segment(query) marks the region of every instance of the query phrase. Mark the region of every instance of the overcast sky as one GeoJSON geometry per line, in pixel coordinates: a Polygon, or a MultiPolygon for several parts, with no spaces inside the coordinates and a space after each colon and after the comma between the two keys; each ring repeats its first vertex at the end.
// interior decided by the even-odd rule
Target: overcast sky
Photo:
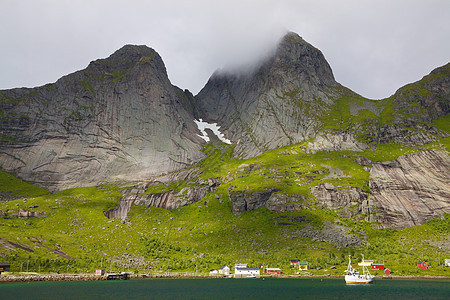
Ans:
{"type": "Polygon", "coordinates": [[[33,87],[56,81],[60,77],[84,68],[93,60],[107,57],[125,44],[144,44],[154,49],[162,56],[172,83],[195,94],[203,87],[214,70],[231,65],[250,63],[268,51],[287,30],[296,32],[308,42],[322,51],[332,68],[337,81],[364,96],[375,99],[388,97],[403,85],[418,80],[435,68],[450,62],[450,0],[369,0],[230,0],[224,1],[202,0],[152,0],[148,1],[130,0],[0,0],[0,89],[19,87],[33,87]]]}

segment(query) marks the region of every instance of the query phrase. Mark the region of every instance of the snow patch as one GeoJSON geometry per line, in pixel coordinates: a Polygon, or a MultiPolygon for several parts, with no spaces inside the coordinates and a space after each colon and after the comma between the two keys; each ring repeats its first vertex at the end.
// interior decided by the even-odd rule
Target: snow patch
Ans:
{"type": "Polygon", "coordinates": [[[224,137],[224,133],[223,135],[219,130],[220,126],[217,125],[217,123],[210,124],[210,123],[205,122],[201,119],[197,120],[199,121],[195,120],[193,121],[197,124],[198,128],[202,134],[203,135],[197,135],[206,141],[207,143],[210,139],[207,134],[205,130],[205,129],[209,129],[223,142],[228,144],[232,144],[232,142],[224,137]]]}

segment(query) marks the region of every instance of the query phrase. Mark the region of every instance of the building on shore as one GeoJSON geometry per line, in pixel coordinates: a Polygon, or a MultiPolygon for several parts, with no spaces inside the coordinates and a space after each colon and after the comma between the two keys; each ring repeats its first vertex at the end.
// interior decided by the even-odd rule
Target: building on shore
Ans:
{"type": "Polygon", "coordinates": [[[445,259],[445,265],[446,267],[450,267],[450,259],[445,259]]]}
{"type": "Polygon", "coordinates": [[[371,269],[374,270],[384,270],[385,268],[384,263],[372,263],[371,265],[371,269]]]}
{"type": "Polygon", "coordinates": [[[260,269],[258,268],[251,268],[247,267],[243,268],[240,267],[236,268],[235,269],[234,278],[259,278],[260,276],[260,269]]]}
{"type": "Polygon", "coordinates": [[[106,274],[106,270],[104,269],[96,269],[95,274],[96,275],[100,276],[104,276],[106,274]]]}
{"type": "Polygon", "coordinates": [[[229,275],[230,273],[230,268],[227,266],[221,266],[218,271],[219,274],[222,275],[229,275]]]}
{"type": "Polygon", "coordinates": [[[10,263],[0,263],[0,275],[3,272],[9,271],[10,269],[10,263]]]}
{"type": "Polygon", "coordinates": [[[299,264],[300,260],[296,259],[291,259],[290,261],[290,265],[291,267],[296,266],[299,264]]]}
{"type": "Polygon", "coordinates": [[[281,269],[279,268],[266,268],[265,270],[264,268],[264,273],[277,274],[281,274],[283,273],[281,269]]]}
{"type": "Polygon", "coordinates": [[[306,261],[299,261],[298,263],[299,269],[300,271],[304,271],[309,270],[309,263],[306,261]]]}
{"type": "Polygon", "coordinates": [[[419,268],[424,269],[424,270],[428,269],[428,267],[427,262],[423,261],[421,262],[420,262],[417,264],[419,268]]]}

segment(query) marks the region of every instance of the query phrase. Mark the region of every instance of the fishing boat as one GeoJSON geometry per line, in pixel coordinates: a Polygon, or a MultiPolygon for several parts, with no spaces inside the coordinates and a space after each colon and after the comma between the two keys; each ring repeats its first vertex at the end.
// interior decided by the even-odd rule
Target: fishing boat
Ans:
{"type": "Polygon", "coordinates": [[[351,262],[351,257],[349,254],[349,263],[346,272],[345,278],[346,284],[372,284],[374,281],[374,276],[370,274],[369,270],[368,270],[366,265],[364,263],[364,255],[362,255],[362,263],[363,273],[362,275],[352,267],[351,262]]]}

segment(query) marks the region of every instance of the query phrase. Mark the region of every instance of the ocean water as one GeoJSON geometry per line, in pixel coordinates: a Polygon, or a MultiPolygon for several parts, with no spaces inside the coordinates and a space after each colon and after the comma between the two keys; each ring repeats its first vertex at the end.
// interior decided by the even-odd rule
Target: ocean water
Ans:
{"type": "Polygon", "coordinates": [[[53,282],[7,283],[0,284],[0,299],[397,299],[450,299],[450,280],[378,280],[372,285],[347,286],[343,279],[279,279],[269,278],[264,279],[139,279],[124,281],[53,282]]]}

